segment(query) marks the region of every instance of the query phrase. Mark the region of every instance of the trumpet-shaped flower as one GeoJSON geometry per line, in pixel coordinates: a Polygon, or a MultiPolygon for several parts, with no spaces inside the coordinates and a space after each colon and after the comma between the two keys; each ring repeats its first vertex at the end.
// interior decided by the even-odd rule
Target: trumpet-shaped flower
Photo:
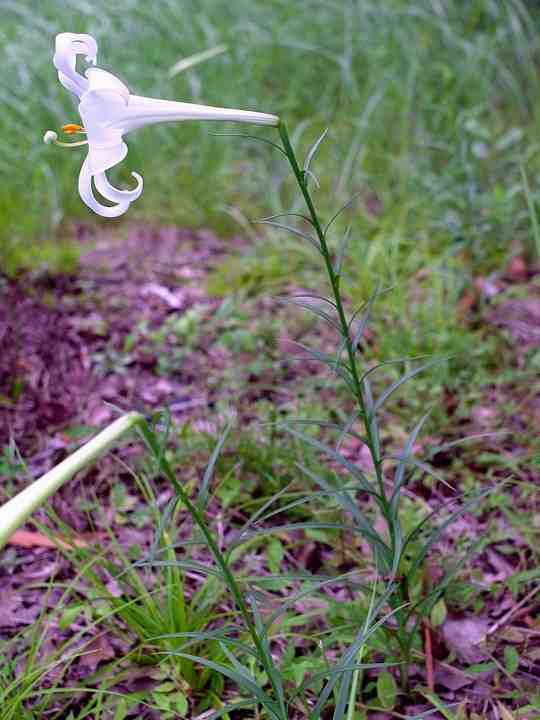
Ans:
{"type": "Polygon", "coordinates": [[[279,122],[278,116],[262,113],[242,110],[221,108],[145,97],[131,94],[128,88],[114,75],[96,66],[97,44],[92,36],[84,34],[60,33],[56,38],[56,47],[53,61],[61,84],[79,98],[79,109],[82,125],[72,124],[64,125],[63,130],[68,134],[86,134],[86,140],[70,143],[59,142],[54,131],[46,131],[44,142],[72,146],[88,145],[88,154],[81,168],[78,185],[80,196],[87,206],[100,215],[107,217],[116,217],[125,213],[131,203],[141,195],[143,188],[143,178],[137,173],[132,173],[137,183],[133,190],[122,190],[115,187],[107,180],[106,171],[125,159],[128,149],[123,137],[132,130],[155,123],[191,120],[215,120],[241,122],[276,126],[279,122]],[[77,55],[84,55],[91,65],[82,76],[76,69],[77,55]],[[101,195],[113,204],[109,206],[101,203],[95,197],[92,183],[101,195]]]}

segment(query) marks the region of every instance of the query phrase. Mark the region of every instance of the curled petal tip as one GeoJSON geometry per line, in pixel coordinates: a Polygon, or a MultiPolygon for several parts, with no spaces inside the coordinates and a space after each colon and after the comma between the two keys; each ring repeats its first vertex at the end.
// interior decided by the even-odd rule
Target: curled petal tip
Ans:
{"type": "Polygon", "coordinates": [[[94,175],[94,184],[101,195],[110,202],[122,204],[127,202],[129,204],[139,198],[143,190],[143,178],[137,173],[132,171],[131,175],[135,178],[137,185],[133,190],[122,190],[117,188],[110,183],[104,171],[94,175]]]}
{"type": "Polygon", "coordinates": [[[78,73],[76,67],[76,56],[81,54],[85,55],[87,62],[95,64],[97,55],[97,44],[95,40],[92,36],[85,34],[61,33],[56,36],[54,57],[53,62],[58,72],[60,82],[69,90],[80,97],[87,88],[88,82],[86,78],[78,73]]]}
{"type": "Polygon", "coordinates": [[[104,217],[112,218],[121,216],[127,211],[131,203],[139,197],[143,189],[143,179],[138,173],[132,173],[137,182],[137,186],[131,190],[121,190],[113,186],[107,179],[105,172],[93,174],[90,168],[89,158],[87,157],[84,162],[79,177],[79,193],[84,203],[96,213],[104,217]],[[96,199],[92,185],[92,181],[100,194],[107,200],[114,204],[110,206],[104,205],[96,199]]]}
{"type": "Polygon", "coordinates": [[[84,54],[86,61],[95,65],[96,61],[98,48],[97,43],[93,36],[88,34],[66,33],[60,33],[56,36],[55,47],[56,52],[60,55],[69,55],[84,54]]]}

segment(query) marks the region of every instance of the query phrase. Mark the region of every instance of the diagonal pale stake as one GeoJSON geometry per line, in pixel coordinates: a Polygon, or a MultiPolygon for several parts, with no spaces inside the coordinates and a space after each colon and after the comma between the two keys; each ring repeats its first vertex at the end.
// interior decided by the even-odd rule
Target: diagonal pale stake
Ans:
{"type": "Polygon", "coordinates": [[[4,547],[10,537],[29,517],[33,512],[47,501],[49,497],[78,472],[92,463],[99,457],[106,452],[125,434],[143,422],[144,418],[140,413],[132,412],[117,419],[97,435],[43,476],[32,483],[0,508],[0,550],[4,547]]]}

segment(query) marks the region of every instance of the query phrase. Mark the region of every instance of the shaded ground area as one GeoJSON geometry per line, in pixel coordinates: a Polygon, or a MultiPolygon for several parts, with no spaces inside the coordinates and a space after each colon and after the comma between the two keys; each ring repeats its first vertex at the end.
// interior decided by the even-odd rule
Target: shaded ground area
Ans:
{"type": "Polygon", "coordinates": [[[170,372],[168,379],[156,377],[157,351],[167,352],[167,336],[162,338],[161,347],[150,347],[134,334],[134,329],[143,325],[151,332],[162,325],[166,316],[183,314],[195,305],[205,305],[209,314],[218,304],[207,298],[197,281],[204,275],[204,267],[212,257],[223,253],[224,246],[208,235],[200,251],[193,247],[201,239],[189,233],[173,230],[157,233],[150,231],[132,231],[126,243],[105,240],[81,258],[81,274],[76,277],[38,277],[28,286],[28,279],[18,282],[5,281],[2,290],[0,329],[3,350],[0,362],[0,385],[2,396],[2,417],[0,442],[6,443],[11,436],[25,454],[43,450],[44,432],[51,433],[73,422],[99,426],[111,419],[114,411],[104,405],[104,400],[124,408],[167,404],[174,414],[207,401],[206,397],[189,397],[189,390],[198,369],[184,366],[181,375],[170,372]],[[174,289],[168,288],[170,278],[174,278],[174,289]],[[186,287],[177,287],[184,278],[186,287]],[[133,338],[133,347],[129,346],[129,337],[133,338]]]}
{"type": "Polygon", "coordinates": [[[13,438],[23,453],[38,449],[43,440],[52,429],[64,426],[80,414],[84,402],[92,388],[92,374],[85,340],[72,324],[64,307],[50,307],[27,293],[22,284],[5,281],[1,291],[0,318],[0,345],[2,350],[0,358],[0,401],[1,405],[0,444],[5,445],[13,438]]]}
{"type": "MultiPolygon", "coordinates": [[[[334,396],[314,362],[293,360],[290,342],[314,331],[313,325],[278,307],[272,299],[253,299],[244,316],[228,309],[226,300],[210,297],[204,289],[208,270],[234,250],[242,249],[242,240],[223,241],[208,232],[144,228],[131,229],[127,238],[91,236],[81,227],[81,240],[91,247],[81,258],[81,270],[76,276],[23,278],[0,283],[0,447],[5,446],[0,472],[5,479],[4,496],[20,485],[21,470],[14,446],[23,454],[31,476],[36,476],[64,457],[92,427],[100,427],[115,416],[117,408],[149,411],[166,405],[177,422],[189,421],[194,430],[213,435],[232,401],[247,426],[258,403],[270,402],[285,413],[305,382],[323,404],[334,396]],[[267,322],[265,341],[248,328],[267,322]]],[[[452,555],[461,537],[487,538],[485,545],[467,573],[471,589],[465,601],[457,594],[447,619],[432,633],[436,688],[444,702],[468,701],[478,712],[493,713],[495,692],[512,703],[533,692],[540,677],[540,616],[533,583],[539,576],[534,548],[540,523],[538,459],[530,443],[531,427],[540,420],[540,392],[530,370],[540,366],[540,276],[516,262],[500,277],[479,281],[460,307],[465,317],[500,335],[514,371],[480,391],[466,413],[453,393],[445,399],[452,428],[423,442],[426,449],[461,436],[505,429],[506,435],[483,438],[473,452],[462,449],[441,451],[432,458],[435,468],[451,468],[457,485],[511,478],[514,484],[487,500],[486,514],[464,516],[434,548],[434,558],[452,555]],[[462,668],[478,664],[476,678],[462,668]]],[[[150,517],[135,492],[114,496],[112,483],[131,482],[114,458],[105,459],[89,476],[57,494],[52,506],[86,543],[101,542],[110,526],[122,548],[149,548],[153,539],[150,517]],[[83,508],[91,499],[103,508],[98,518],[83,508]]],[[[5,552],[0,569],[2,581],[0,630],[5,638],[34,622],[45,607],[54,608],[63,596],[60,587],[45,595],[32,584],[71,578],[68,560],[28,535],[5,552]]],[[[92,629],[79,642],[89,653],[70,666],[69,681],[79,681],[134,646],[131,640],[92,629]]],[[[314,571],[333,556],[331,546],[316,538],[290,554],[288,562],[314,571]]],[[[418,481],[409,488],[411,496],[431,504],[448,500],[446,488],[418,481]]],[[[125,692],[142,686],[139,670],[133,666],[119,689],[125,692]]],[[[262,555],[253,552],[244,562],[251,572],[269,572],[262,555]]],[[[351,461],[366,463],[361,446],[352,440],[343,446],[351,461]]],[[[56,625],[43,649],[54,648],[70,634],[56,625]]],[[[173,495],[170,488],[161,486],[158,500],[162,508],[173,495]]],[[[404,699],[408,714],[427,709],[417,697],[410,708],[404,699]]],[[[412,672],[421,685],[426,678],[422,662],[412,672]]],[[[122,450],[124,460],[139,456],[136,448],[122,450]]],[[[104,581],[114,594],[118,584],[109,575],[104,581]]],[[[235,527],[224,526],[222,539],[225,543],[235,527]]],[[[332,349],[332,338],[318,337],[332,349]]],[[[362,547],[351,546],[351,559],[362,547]]],[[[344,548],[342,562],[350,562],[344,548]]],[[[144,682],[154,682],[147,671],[144,682]]],[[[148,710],[144,717],[159,717],[148,710]]]]}

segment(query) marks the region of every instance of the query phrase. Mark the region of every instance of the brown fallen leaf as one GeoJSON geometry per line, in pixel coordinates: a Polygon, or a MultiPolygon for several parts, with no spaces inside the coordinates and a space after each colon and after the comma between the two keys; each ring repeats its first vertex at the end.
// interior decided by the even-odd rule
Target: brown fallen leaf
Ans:
{"type": "Polygon", "coordinates": [[[87,643],[79,658],[79,667],[83,669],[90,674],[96,671],[97,667],[100,663],[114,658],[116,654],[107,635],[100,634],[87,643]]]}
{"type": "Polygon", "coordinates": [[[13,590],[4,590],[0,592],[0,607],[2,607],[2,612],[0,615],[0,628],[4,629],[9,628],[14,628],[32,624],[36,619],[40,612],[40,606],[35,604],[30,607],[24,607],[21,593],[13,590]]]}
{"type": "Polygon", "coordinates": [[[468,617],[470,618],[454,619],[447,618],[441,627],[442,635],[446,645],[449,650],[454,652],[459,659],[466,663],[477,663],[486,659],[487,655],[480,647],[485,640],[489,629],[489,623],[486,618],[478,617],[468,617]]]}
{"type": "Polygon", "coordinates": [[[457,670],[445,664],[439,664],[435,673],[435,684],[443,686],[446,690],[456,691],[462,688],[470,685],[474,682],[473,678],[468,676],[463,672],[457,670]]]}
{"type": "MultiPolygon", "coordinates": [[[[74,546],[58,537],[55,540],[39,532],[22,530],[16,530],[8,540],[8,544],[24,548],[38,547],[55,548],[59,546],[68,549],[74,546]]],[[[74,543],[75,547],[88,547],[87,541],[81,538],[75,538],[74,543]]]]}

